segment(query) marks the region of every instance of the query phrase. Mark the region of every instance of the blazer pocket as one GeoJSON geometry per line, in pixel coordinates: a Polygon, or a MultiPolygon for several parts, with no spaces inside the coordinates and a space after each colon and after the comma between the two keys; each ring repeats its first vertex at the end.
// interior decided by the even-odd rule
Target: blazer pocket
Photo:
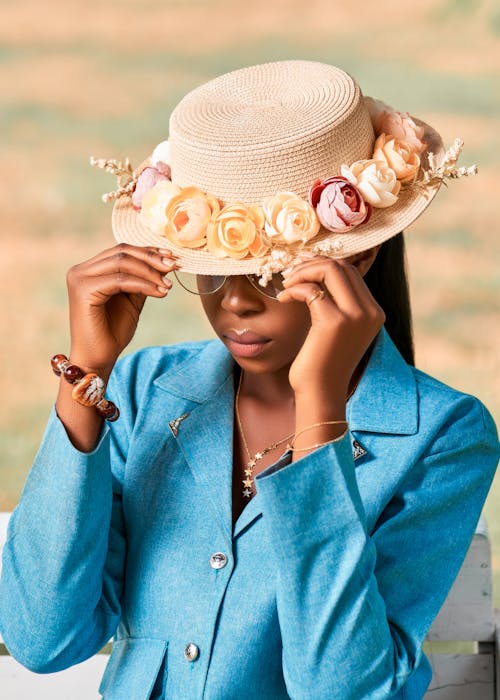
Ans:
{"type": "Polygon", "coordinates": [[[158,675],[160,668],[164,667],[166,672],[166,658],[168,642],[160,639],[142,638],[127,638],[118,640],[113,643],[111,656],[104,673],[99,690],[104,700],[149,700],[150,696],[158,675]]]}

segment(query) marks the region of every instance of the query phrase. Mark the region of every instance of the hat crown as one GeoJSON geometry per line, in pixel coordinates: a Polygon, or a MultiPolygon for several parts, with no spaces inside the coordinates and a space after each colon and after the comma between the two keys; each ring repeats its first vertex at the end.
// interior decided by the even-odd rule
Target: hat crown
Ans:
{"type": "Polygon", "coordinates": [[[340,165],[371,157],[374,140],[372,124],[359,87],[353,78],[339,68],[318,62],[291,60],[257,65],[224,74],[193,90],[184,97],[170,116],[170,135],[172,179],[180,187],[194,186],[219,198],[225,203],[241,201],[247,204],[260,204],[264,197],[283,191],[292,191],[305,199],[313,182],[340,173],[340,165]]]}

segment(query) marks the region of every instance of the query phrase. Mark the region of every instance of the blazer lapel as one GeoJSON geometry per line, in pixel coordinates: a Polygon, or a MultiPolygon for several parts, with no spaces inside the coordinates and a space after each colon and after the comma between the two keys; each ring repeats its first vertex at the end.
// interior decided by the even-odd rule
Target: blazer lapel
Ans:
{"type": "Polygon", "coordinates": [[[229,544],[232,536],[232,480],[233,444],[233,411],[234,401],[233,360],[220,341],[214,341],[204,346],[201,352],[184,363],[174,375],[164,375],[156,380],[156,384],[168,392],[192,402],[191,407],[169,421],[169,428],[191,471],[200,491],[207,499],[212,512],[229,544]]]}

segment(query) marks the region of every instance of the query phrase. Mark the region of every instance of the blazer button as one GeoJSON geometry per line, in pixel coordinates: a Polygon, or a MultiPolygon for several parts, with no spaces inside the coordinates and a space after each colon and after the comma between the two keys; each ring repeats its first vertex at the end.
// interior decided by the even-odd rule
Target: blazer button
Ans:
{"type": "Polygon", "coordinates": [[[224,553],[220,552],[215,552],[217,553],[212,554],[210,558],[210,566],[214,569],[221,569],[225,567],[227,563],[227,557],[224,553]]]}
{"type": "Polygon", "coordinates": [[[187,661],[194,661],[198,658],[199,654],[199,650],[198,646],[193,643],[188,643],[185,648],[184,651],[184,655],[187,661]]]}

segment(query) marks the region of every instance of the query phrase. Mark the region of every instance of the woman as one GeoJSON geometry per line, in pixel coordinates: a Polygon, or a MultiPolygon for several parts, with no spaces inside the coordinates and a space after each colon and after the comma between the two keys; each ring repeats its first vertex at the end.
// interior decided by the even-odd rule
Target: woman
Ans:
{"type": "Polygon", "coordinates": [[[457,176],[458,148],[443,154],[438,135],[429,126],[364,98],[354,80],[338,69],[314,62],[286,61],[234,71],[196,89],[177,106],[170,119],[170,154],[163,143],[137,172],[112,160],[98,163],[121,176],[112,221],[119,245],[71,269],[68,278],[71,325],[71,361],[56,355],[52,367],[64,377],[47,431],[10,526],[0,596],[0,628],[11,653],[34,671],[52,672],[90,657],[115,633],[113,652],[100,688],[104,698],[317,699],[422,698],[432,676],[421,646],[463,560],[495,470],[499,449],[492,420],[481,404],[414,369],[401,231],[428,205],[445,175],[457,176]],[[185,288],[198,294],[219,340],[142,350],[116,362],[133,335],[146,296],[167,297],[171,271],[185,288]],[[108,384],[106,400],[95,374],[108,384]]]}

